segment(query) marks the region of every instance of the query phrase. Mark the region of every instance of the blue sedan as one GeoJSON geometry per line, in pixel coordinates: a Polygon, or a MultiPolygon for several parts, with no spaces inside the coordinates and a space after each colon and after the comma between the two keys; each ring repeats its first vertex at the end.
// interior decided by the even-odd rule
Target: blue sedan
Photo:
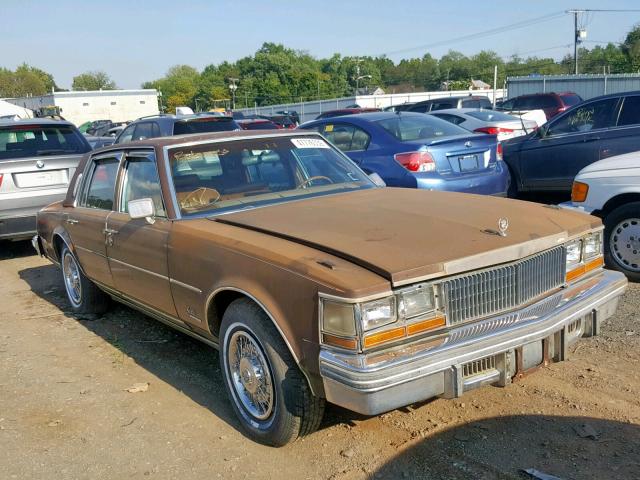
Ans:
{"type": "Polygon", "coordinates": [[[495,135],[474,134],[455,125],[435,117],[419,113],[405,112],[375,112],[318,120],[303,124],[298,128],[318,131],[368,173],[378,173],[388,186],[452,191],[505,196],[509,187],[510,173],[502,161],[501,147],[495,135]]]}

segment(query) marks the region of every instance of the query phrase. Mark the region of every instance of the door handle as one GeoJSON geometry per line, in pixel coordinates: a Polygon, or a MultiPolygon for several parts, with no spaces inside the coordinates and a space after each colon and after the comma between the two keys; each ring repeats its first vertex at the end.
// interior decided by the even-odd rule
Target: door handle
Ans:
{"type": "Polygon", "coordinates": [[[120,232],[119,231],[107,228],[106,227],[103,231],[104,234],[109,235],[116,235],[120,232]]]}
{"type": "Polygon", "coordinates": [[[70,224],[74,224],[74,225],[79,223],[79,221],[75,219],[69,218],[67,218],[66,221],[66,223],[70,224]]]}
{"type": "Polygon", "coordinates": [[[588,142],[599,141],[600,139],[600,137],[588,137],[585,139],[585,143],[588,142]]]}

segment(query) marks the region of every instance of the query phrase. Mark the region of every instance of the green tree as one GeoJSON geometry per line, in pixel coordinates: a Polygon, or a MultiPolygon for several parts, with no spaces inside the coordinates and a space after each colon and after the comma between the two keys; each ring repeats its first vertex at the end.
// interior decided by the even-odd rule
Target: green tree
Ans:
{"type": "Polygon", "coordinates": [[[72,87],[73,90],[83,90],[87,91],[98,90],[112,90],[117,88],[115,83],[104,71],[95,71],[91,72],[85,72],[73,78],[72,87]]]}
{"type": "Polygon", "coordinates": [[[0,97],[19,97],[29,95],[42,95],[58,89],[52,75],[40,69],[31,66],[25,63],[17,67],[15,71],[4,68],[0,68],[0,97]]]}
{"type": "Polygon", "coordinates": [[[631,71],[636,72],[640,71],[640,24],[638,24],[627,34],[625,40],[621,46],[622,52],[624,53],[628,60],[631,71]]]}

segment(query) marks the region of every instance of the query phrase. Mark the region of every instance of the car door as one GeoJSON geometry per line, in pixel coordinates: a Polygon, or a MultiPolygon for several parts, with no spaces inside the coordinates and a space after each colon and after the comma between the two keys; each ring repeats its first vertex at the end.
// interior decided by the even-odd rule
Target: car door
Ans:
{"type": "Polygon", "coordinates": [[[113,287],[113,280],[106,255],[105,232],[108,217],[113,212],[116,180],[122,152],[109,152],[91,158],[87,166],[85,178],[75,207],[66,215],[65,225],[79,262],[84,272],[91,280],[109,287],[113,287]]]}
{"type": "Polygon", "coordinates": [[[622,98],[621,103],[621,108],[615,126],[603,133],[599,153],[599,159],[602,159],[631,152],[640,150],[640,95],[633,95],[622,98]]]}
{"type": "Polygon", "coordinates": [[[176,313],[170,287],[167,262],[167,246],[171,223],[167,218],[161,190],[154,152],[146,149],[127,151],[124,156],[116,209],[108,218],[106,232],[106,252],[113,279],[115,289],[127,297],[170,316],[175,317],[176,313]],[[154,202],[156,215],[151,219],[131,219],[128,212],[128,202],[150,197],[154,202]]]}
{"type": "Polygon", "coordinates": [[[616,119],[618,98],[607,98],[585,103],[554,119],[545,127],[523,141],[519,156],[522,190],[539,191],[563,191],[570,190],[575,175],[584,167],[598,160],[601,139],[616,119]]]}

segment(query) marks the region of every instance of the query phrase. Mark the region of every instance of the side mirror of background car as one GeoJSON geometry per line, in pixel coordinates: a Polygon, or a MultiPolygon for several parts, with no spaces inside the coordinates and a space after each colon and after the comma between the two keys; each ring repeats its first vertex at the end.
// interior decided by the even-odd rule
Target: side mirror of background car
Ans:
{"type": "Polygon", "coordinates": [[[368,175],[371,180],[379,187],[386,187],[386,183],[384,181],[377,173],[373,172],[368,175]]]}
{"type": "Polygon", "coordinates": [[[131,219],[145,218],[149,224],[154,223],[155,210],[154,201],[150,198],[144,198],[136,200],[130,200],[128,203],[128,207],[129,215],[131,219]]]}

